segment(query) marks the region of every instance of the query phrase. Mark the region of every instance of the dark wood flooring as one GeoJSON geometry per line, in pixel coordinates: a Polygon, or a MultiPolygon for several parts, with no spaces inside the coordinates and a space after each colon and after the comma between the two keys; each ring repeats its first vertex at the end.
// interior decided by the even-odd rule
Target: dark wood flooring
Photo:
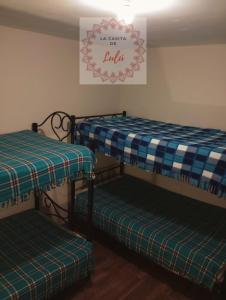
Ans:
{"type": "Polygon", "coordinates": [[[54,300],[139,300],[208,300],[213,299],[211,293],[184,279],[182,279],[158,266],[150,262],[135,255],[115,242],[105,242],[98,240],[94,242],[96,261],[96,271],[89,281],[78,287],[69,288],[64,292],[55,297],[54,300]]]}

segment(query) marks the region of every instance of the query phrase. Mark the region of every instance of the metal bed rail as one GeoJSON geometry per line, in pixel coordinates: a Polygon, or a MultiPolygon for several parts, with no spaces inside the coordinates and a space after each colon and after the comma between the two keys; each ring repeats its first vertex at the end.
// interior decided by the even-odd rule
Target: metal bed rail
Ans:
{"type": "MultiPolygon", "coordinates": [[[[80,143],[83,144],[82,137],[80,131],[76,125],[78,120],[87,120],[95,118],[103,118],[110,117],[121,116],[126,117],[127,113],[126,111],[122,111],[122,112],[109,114],[105,114],[89,115],[79,116],[75,116],[75,130],[74,134],[76,138],[76,131],[78,131],[80,135],[80,143]]],[[[115,169],[119,168],[120,175],[124,175],[124,162],[121,161],[118,166],[117,164],[114,168],[115,169]]],[[[100,174],[105,173],[112,170],[112,166],[110,166],[108,170],[108,168],[106,168],[103,170],[97,170],[95,173],[98,175],[102,175],[100,174]]],[[[90,141],[90,143],[88,147],[95,153],[96,149],[94,142],[90,141]]]]}
{"type": "MultiPolygon", "coordinates": [[[[68,205],[67,209],[66,209],[57,203],[50,197],[48,193],[39,190],[35,190],[34,194],[35,200],[35,208],[39,210],[40,208],[40,201],[43,201],[45,207],[48,209],[52,208],[54,213],[48,213],[49,216],[53,216],[58,218],[66,224],[70,229],[74,229],[74,205],[76,193],[75,188],[75,183],[77,180],[71,180],[68,185],[68,205]],[[62,216],[62,213],[67,213],[66,217],[62,216]]],[[[62,142],[66,140],[71,144],[74,144],[74,139],[76,124],[76,119],[74,115],[70,115],[65,112],[61,111],[57,111],[52,113],[45,118],[43,122],[39,123],[32,123],[32,131],[38,133],[42,126],[44,126],[49,120],[51,127],[52,131],[58,140],[62,142]]],[[[87,220],[88,224],[88,231],[87,236],[88,240],[92,240],[92,219],[93,197],[93,179],[88,181],[88,216],[87,220]]],[[[84,178],[80,178],[79,180],[84,180],[84,178]]]]}

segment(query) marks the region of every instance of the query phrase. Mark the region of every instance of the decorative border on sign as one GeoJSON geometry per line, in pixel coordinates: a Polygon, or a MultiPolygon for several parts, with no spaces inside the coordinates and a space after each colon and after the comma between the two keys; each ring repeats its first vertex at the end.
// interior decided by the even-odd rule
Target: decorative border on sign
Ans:
{"type": "Polygon", "coordinates": [[[140,31],[136,30],[132,24],[128,25],[123,21],[119,21],[113,18],[109,20],[103,19],[100,24],[94,24],[91,30],[86,30],[86,38],[82,40],[82,47],[80,51],[82,55],[82,62],[86,64],[86,70],[92,72],[92,76],[95,78],[100,78],[102,82],[107,82],[116,83],[117,81],[121,82],[125,82],[126,78],[133,78],[135,72],[140,70],[140,66],[144,61],[144,55],[146,51],[143,46],[145,41],[140,36],[140,31]],[[128,34],[130,34],[130,38],[132,39],[135,46],[134,54],[133,59],[129,64],[128,62],[128,67],[124,68],[117,72],[111,72],[111,74],[107,71],[103,69],[99,66],[93,61],[92,50],[92,46],[96,38],[97,34],[100,34],[104,31],[108,30],[109,28],[116,29],[123,31],[128,34]]]}

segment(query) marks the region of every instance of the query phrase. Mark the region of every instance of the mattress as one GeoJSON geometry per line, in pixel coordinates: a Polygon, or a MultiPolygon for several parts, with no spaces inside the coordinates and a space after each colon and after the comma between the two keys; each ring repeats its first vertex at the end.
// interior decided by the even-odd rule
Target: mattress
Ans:
{"type": "MultiPolygon", "coordinates": [[[[128,176],[124,177],[107,184],[99,186],[95,190],[93,217],[94,226],[108,234],[124,245],[129,249],[145,257],[171,271],[211,290],[215,285],[223,280],[226,263],[226,213],[225,209],[209,205],[168,191],[154,186],[144,181],[128,176]]],[[[87,213],[87,196],[85,192],[77,196],[75,209],[77,216],[81,217],[87,213]]]]}
{"type": "Polygon", "coordinates": [[[221,130],[215,129],[191,127],[134,117],[123,117],[104,118],[97,118],[85,120],[76,126],[81,136],[76,135],[76,142],[88,146],[92,144],[95,150],[118,159],[126,164],[133,165],[150,172],[156,173],[186,182],[192,185],[222,197],[226,197],[226,132],[221,130]]]}
{"type": "Polygon", "coordinates": [[[35,210],[31,210],[0,220],[0,300],[36,300],[49,299],[60,291],[76,282],[84,279],[88,277],[94,269],[94,264],[92,244],[75,234],[64,229],[59,226],[54,224],[35,210]]]}
{"type": "Polygon", "coordinates": [[[28,198],[28,194],[35,189],[39,189],[44,191],[61,184],[67,179],[72,180],[78,176],[83,175],[90,179],[93,175],[93,170],[94,158],[92,153],[87,147],[76,145],[67,144],[47,137],[28,130],[0,135],[0,206],[8,205],[10,203],[14,204],[19,200],[24,200],[28,198]]]}

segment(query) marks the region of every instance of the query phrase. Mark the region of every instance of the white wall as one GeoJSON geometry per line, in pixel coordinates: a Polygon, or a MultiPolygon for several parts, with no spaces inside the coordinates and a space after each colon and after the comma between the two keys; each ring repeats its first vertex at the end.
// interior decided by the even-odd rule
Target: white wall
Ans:
{"type": "MultiPolygon", "coordinates": [[[[122,86],[120,92],[120,110],[126,110],[130,114],[163,121],[205,127],[221,128],[226,130],[226,45],[209,45],[207,46],[173,47],[165,48],[156,48],[148,50],[148,84],[144,86],[122,86]]],[[[226,207],[226,201],[201,190],[168,178],[141,172],[133,168],[128,168],[127,171],[137,176],[140,176],[156,184],[166,188],[195,198],[201,200],[217,204],[226,207]]]]}
{"type": "Polygon", "coordinates": [[[94,86],[80,85],[79,80],[78,42],[71,40],[38,33],[0,26],[0,133],[30,128],[30,124],[35,121],[39,122],[48,114],[57,110],[63,110],[72,114],[79,115],[83,114],[113,112],[118,111],[119,99],[119,90],[117,87],[98,85],[94,86]]]}
{"type": "Polygon", "coordinates": [[[168,121],[183,124],[188,124],[197,126],[221,128],[226,130],[226,123],[225,119],[226,109],[226,44],[224,45],[192,46],[184,47],[154,48],[148,50],[148,84],[143,86],[133,85],[121,87],[121,108],[125,109],[131,114],[138,115],[158,120],[168,121]]]}

